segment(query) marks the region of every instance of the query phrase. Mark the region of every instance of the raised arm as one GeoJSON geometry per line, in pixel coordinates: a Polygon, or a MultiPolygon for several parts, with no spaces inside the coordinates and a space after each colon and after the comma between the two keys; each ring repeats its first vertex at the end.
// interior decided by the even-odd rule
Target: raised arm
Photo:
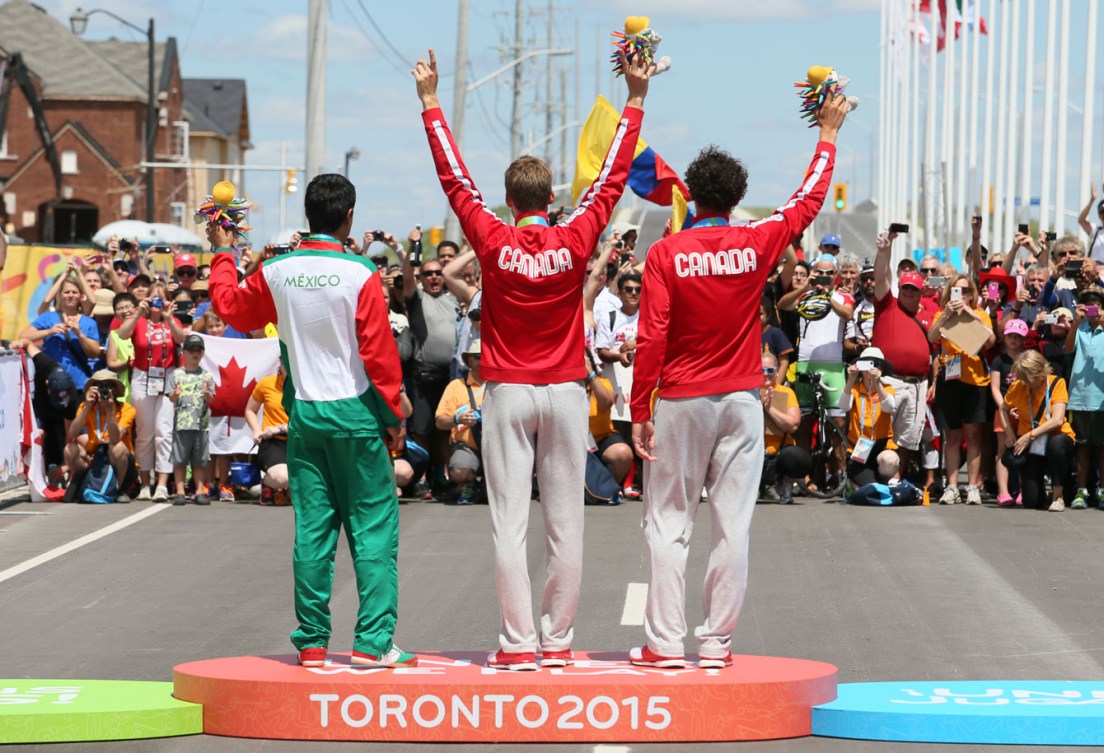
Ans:
{"type": "Polygon", "coordinates": [[[1078,217],[1078,221],[1079,225],[1084,232],[1091,237],[1093,232],[1093,228],[1088,218],[1093,206],[1096,202],[1097,193],[1096,192],[1095,184],[1090,183],[1090,198],[1088,202],[1081,211],[1078,217]]]}
{"type": "Polygon", "coordinates": [[[443,276],[445,285],[449,292],[453,294],[462,305],[467,305],[478,291],[477,287],[466,282],[461,276],[465,267],[476,259],[476,254],[473,248],[456,257],[443,268],[443,276]]]}
{"type": "Polygon", "coordinates": [[[233,232],[225,229],[214,223],[208,223],[208,237],[216,251],[212,261],[209,282],[209,294],[212,308],[227,324],[240,331],[245,332],[263,328],[269,323],[277,323],[277,312],[264,274],[254,274],[244,278],[244,284],[239,286],[235,259],[231,249],[234,238],[233,232]]]}
{"type": "Polygon", "coordinates": [[[887,231],[883,231],[876,240],[876,254],[874,263],[875,293],[876,300],[881,301],[892,291],[892,280],[891,255],[892,243],[897,234],[887,231]]]}
{"type": "Polygon", "coordinates": [[[982,265],[981,252],[981,239],[982,219],[982,215],[974,215],[971,220],[971,230],[972,232],[971,243],[967,256],[967,260],[968,272],[972,279],[976,279],[980,273],[982,265]]]}

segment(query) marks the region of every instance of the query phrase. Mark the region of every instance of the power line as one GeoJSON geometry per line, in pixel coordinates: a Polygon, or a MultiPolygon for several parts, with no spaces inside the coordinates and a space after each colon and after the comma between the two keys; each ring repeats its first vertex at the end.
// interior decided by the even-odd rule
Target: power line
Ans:
{"type": "Polygon", "coordinates": [[[352,9],[347,0],[342,0],[346,10],[365,38],[374,49],[380,53],[380,57],[391,67],[397,72],[405,76],[409,74],[409,70],[399,66],[379,48],[379,46],[374,40],[352,9]]]}
{"type": "Polygon", "coordinates": [[[387,46],[403,64],[408,70],[414,67],[405,57],[391,42],[387,36],[376,22],[362,0],[356,0],[369,22],[379,35],[387,46]]]}

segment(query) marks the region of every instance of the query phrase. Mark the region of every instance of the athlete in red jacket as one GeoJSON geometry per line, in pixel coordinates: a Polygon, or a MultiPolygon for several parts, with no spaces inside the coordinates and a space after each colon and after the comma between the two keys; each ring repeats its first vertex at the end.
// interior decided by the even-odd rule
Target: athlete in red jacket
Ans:
{"type": "Polygon", "coordinates": [[[652,245],[645,264],[631,405],[634,447],[645,460],[645,487],[648,491],[644,527],[651,574],[645,614],[646,644],[629,652],[634,664],[665,667],[684,667],[683,642],[686,633],[684,576],[690,536],[703,485],[708,490],[712,523],[712,545],[703,594],[705,621],[695,632],[699,643],[701,668],[721,668],[731,664],[730,644],[746,590],[748,537],[762,466],[763,408],[756,389],[762,382],[758,310],[767,279],[787,245],[807,227],[822,206],[832,174],[836,135],[848,109],[844,98],[829,99],[817,115],[821,135],[805,180],[789,201],[764,220],[731,228],[727,219],[746,191],[746,172],[739,162],[714,146],[702,151],[687,170],[686,182],[699,210],[694,226],[652,245]]]}
{"type": "Polygon", "coordinates": [[[544,666],[564,666],[572,661],[571,644],[582,570],[583,489],[588,415],[583,359],[584,333],[582,293],[587,261],[624,190],[638,138],[643,104],[653,66],[625,65],[629,98],[601,171],[567,222],[549,227],[547,208],[553,200],[551,170],[536,157],[518,157],[505,172],[506,200],[517,223],[505,224],[491,211],[469,176],[440,109],[436,92],[438,77],[435,55],[430,49],[428,62],[421,60],[413,72],[424,109],[423,119],[439,178],[465,234],[480,259],[483,274],[481,375],[487,380],[483,409],[482,446],[494,540],[501,623],[500,650],[488,657],[489,666],[504,669],[535,669],[538,649],[544,666]],[[540,642],[533,620],[526,551],[526,537],[534,466],[538,479],[547,535],[547,580],[543,597],[540,642]]]}

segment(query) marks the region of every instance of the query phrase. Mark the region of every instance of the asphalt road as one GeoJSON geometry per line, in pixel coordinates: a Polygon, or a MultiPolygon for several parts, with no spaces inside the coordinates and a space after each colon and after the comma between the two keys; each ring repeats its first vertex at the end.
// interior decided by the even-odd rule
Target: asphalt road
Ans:
{"type": "MultiPolygon", "coordinates": [[[[818,659],[838,665],[840,682],[897,680],[1036,679],[1096,680],[1104,676],[1104,604],[1099,596],[1104,513],[1093,510],[1056,513],[963,506],[875,510],[800,499],[795,506],[759,505],[753,526],[750,591],[733,652],[818,659]]],[[[0,633],[4,640],[0,677],[168,680],[176,663],[217,656],[290,653],[292,509],[217,503],[209,507],[170,507],[0,583],[0,633]]],[[[497,611],[487,508],[411,503],[401,509],[399,645],[408,650],[490,650],[496,647],[497,611]]],[[[621,625],[627,584],[647,582],[640,526],[641,503],[586,510],[586,565],[574,647],[589,650],[625,650],[643,640],[642,627],[621,625]]],[[[149,508],[148,502],[109,506],[34,504],[7,499],[0,517],[0,572],[149,508]]],[[[198,751],[313,751],[336,745],[197,737],[68,746],[64,749],[192,753],[198,751]]],[[[633,745],[632,750],[738,750],[742,753],[829,751],[952,750],[947,746],[806,738],[758,743],[669,746],[633,745]]],[[[349,650],[356,592],[346,551],[338,559],[332,649],[349,650]]],[[[700,590],[709,532],[708,512],[701,509],[689,566],[688,610],[691,623],[700,618],[700,590]]],[[[531,517],[530,568],[535,584],[542,582],[543,538],[539,505],[534,503],[531,517]]],[[[526,750],[603,751],[603,745],[529,746],[526,750]]],[[[424,746],[375,744],[373,750],[415,750],[424,746]]],[[[9,750],[59,750],[58,746],[10,746],[9,750]]],[[[455,749],[475,752],[494,746],[467,745],[455,749]]]]}

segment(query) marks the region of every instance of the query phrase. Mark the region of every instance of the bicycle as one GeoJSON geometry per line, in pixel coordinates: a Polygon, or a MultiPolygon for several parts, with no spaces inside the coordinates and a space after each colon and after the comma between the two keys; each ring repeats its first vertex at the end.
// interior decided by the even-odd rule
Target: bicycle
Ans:
{"type": "Polygon", "coordinates": [[[821,499],[829,499],[842,496],[847,482],[847,439],[843,431],[828,413],[827,390],[822,383],[822,374],[815,372],[797,374],[796,381],[811,384],[814,394],[814,405],[813,414],[815,421],[810,452],[812,459],[812,469],[808,481],[802,479],[797,483],[806,495],[821,499]]]}

